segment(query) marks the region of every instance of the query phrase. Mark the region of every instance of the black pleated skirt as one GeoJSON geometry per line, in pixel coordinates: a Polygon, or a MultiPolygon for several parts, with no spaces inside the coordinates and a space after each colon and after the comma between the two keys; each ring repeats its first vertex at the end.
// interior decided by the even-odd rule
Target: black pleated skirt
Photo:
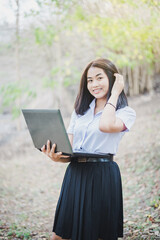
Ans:
{"type": "Polygon", "coordinates": [[[63,181],[54,219],[53,230],[56,234],[64,239],[79,240],[96,240],[100,239],[107,240],[116,240],[120,237],[123,237],[123,202],[122,187],[121,176],[118,164],[114,160],[109,162],[91,162],[85,163],[71,162],[68,166],[63,181]]]}

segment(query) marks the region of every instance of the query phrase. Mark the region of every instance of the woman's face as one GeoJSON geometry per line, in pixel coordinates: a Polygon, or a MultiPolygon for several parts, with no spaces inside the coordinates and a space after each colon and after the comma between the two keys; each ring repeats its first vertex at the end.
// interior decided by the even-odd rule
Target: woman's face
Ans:
{"type": "Polygon", "coordinates": [[[106,74],[103,69],[95,67],[90,67],[87,74],[87,87],[89,91],[96,99],[100,99],[102,98],[106,99],[109,87],[109,80],[106,74]]]}

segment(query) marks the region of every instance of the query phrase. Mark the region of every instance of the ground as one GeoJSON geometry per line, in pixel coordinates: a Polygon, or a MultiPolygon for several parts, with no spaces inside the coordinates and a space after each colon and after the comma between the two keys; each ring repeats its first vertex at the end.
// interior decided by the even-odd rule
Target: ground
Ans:
{"type": "MultiPolygon", "coordinates": [[[[0,213],[1,217],[0,224],[0,239],[30,239],[34,240],[41,239],[49,239],[51,235],[55,210],[60,190],[61,185],[67,164],[53,162],[42,153],[33,147],[28,131],[26,129],[16,132],[14,123],[11,120],[11,116],[7,114],[0,116],[0,131],[1,135],[0,140],[0,161],[1,165],[0,172],[0,213]]],[[[159,172],[160,164],[160,94],[156,93],[152,95],[141,96],[129,98],[129,105],[134,108],[137,114],[136,122],[129,132],[125,134],[119,146],[118,153],[114,159],[118,164],[121,172],[123,191],[124,217],[124,239],[160,239],[160,218],[158,217],[160,212],[159,187],[159,182],[160,176],[159,172]]]]}

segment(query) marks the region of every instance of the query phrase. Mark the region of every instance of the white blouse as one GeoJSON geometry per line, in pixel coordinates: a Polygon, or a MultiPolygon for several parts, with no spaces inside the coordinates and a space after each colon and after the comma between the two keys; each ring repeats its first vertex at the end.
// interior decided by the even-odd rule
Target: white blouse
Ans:
{"type": "Polygon", "coordinates": [[[68,134],[73,134],[73,152],[93,153],[98,154],[105,154],[110,153],[115,155],[117,152],[119,143],[122,137],[125,133],[126,132],[128,132],[134,123],[136,118],[136,114],[135,110],[128,106],[125,107],[117,110],[116,113],[116,117],[120,118],[123,122],[127,128],[127,129],[121,132],[113,133],[105,133],[99,130],[99,122],[102,112],[102,111],[99,112],[94,115],[95,101],[95,97],[91,103],[90,102],[89,108],[84,115],[77,115],[75,111],[75,109],[72,113],[70,123],[68,128],[67,131],[68,134]]]}

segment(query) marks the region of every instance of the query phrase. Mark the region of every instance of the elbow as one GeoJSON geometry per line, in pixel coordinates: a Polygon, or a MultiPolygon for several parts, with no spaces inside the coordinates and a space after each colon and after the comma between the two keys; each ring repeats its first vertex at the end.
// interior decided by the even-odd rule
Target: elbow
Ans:
{"type": "Polygon", "coordinates": [[[103,132],[107,133],[105,132],[109,133],[113,132],[113,128],[112,125],[110,125],[106,123],[107,124],[101,124],[100,122],[99,129],[102,133],[103,132]]]}

